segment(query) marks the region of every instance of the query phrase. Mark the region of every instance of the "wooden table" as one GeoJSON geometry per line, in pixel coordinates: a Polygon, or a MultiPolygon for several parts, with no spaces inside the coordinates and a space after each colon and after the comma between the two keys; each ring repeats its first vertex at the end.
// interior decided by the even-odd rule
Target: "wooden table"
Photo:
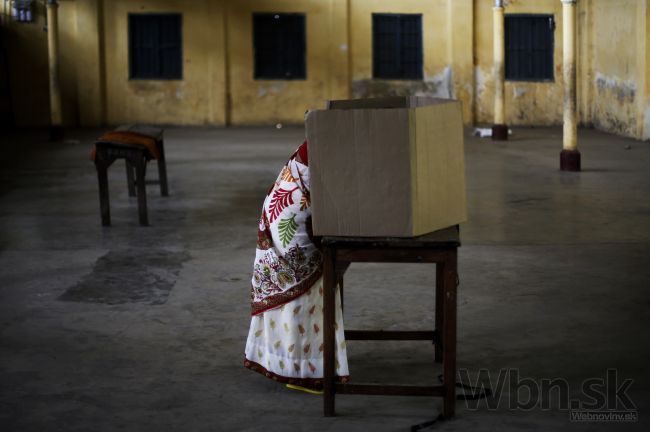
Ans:
{"type": "Polygon", "coordinates": [[[110,213],[110,205],[108,183],[108,169],[116,159],[124,159],[125,161],[129,196],[136,196],[136,187],[137,191],[139,223],[144,226],[148,225],[148,217],[145,184],[150,183],[160,183],[161,196],[168,196],[168,188],[165,157],[163,141],[163,129],[139,125],[124,125],[115,130],[123,132],[133,132],[154,139],[158,150],[159,156],[157,160],[159,177],[157,181],[145,181],[147,161],[152,157],[144,146],[128,144],[122,142],[110,141],[99,139],[95,142],[95,164],[98,176],[101,218],[103,226],[110,226],[111,222],[110,213]]]}
{"type": "MultiPolygon", "coordinates": [[[[157,160],[158,176],[158,180],[154,180],[146,181],[147,184],[159,184],[160,186],[161,196],[168,196],[168,187],[164,146],[163,135],[163,129],[151,126],[135,124],[130,124],[128,125],[123,125],[117,128],[116,131],[122,131],[133,132],[153,138],[156,142],[160,156],[157,160]]],[[[129,196],[135,196],[135,193],[133,171],[129,172],[129,167],[127,164],[127,177],[129,180],[129,196]]]]}
{"type": "Polygon", "coordinates": [[[326,236],[322,238],[324,263],[324,416],[335,416],[335,394],[395,395],[412,396],[435,396],[443,398],[443,417],[448,418],[454,416],[455,410],[456,343],[457,282],[457,249],[460,245],[458,227],[452,227],[429,234],[412,238],[345,237],[326,236]],[[335,293],[337,282],[341,285],[341,302],[343,306],[343,274],[351,262],[436,263],[435,316],[435,330],[395,331],[373,331],[345,330],[345,340],[426,340],[435,344],[435,361],[443,364],[443,384],[433,386],[417,386],[338,383],[335,376],[335,293]]]}

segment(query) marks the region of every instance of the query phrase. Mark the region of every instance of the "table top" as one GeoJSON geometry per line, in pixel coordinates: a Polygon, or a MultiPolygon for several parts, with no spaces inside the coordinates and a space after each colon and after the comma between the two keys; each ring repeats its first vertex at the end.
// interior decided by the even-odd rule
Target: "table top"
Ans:
{"type": "Polygon", "coordinates": [[[116,128],[116,131],[124,131],[133,132],[148,136],[158,141],[162,140],[164,130],[161,128],[152,126],[136,124],[129,124],[127,125],[123,125],[116,128]]]}
{"type": "Polygon", "coordinates": [[[328,246],[347,247],[371,247],[375,248],[398,247],[411,247],[415,248],[420,247],[433,248],[460,247],[460,236],[458,226],[453,226],[416,237],[363,237],[341,236],[322,236],[321,244],[328,246]]]}

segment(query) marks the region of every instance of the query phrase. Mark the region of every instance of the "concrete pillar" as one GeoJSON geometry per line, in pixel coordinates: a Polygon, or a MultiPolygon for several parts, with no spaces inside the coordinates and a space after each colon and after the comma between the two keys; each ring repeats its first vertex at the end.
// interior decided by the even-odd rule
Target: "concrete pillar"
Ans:
{"type": "Polygon", "coordinates": [[[77,92],[77,100],[80,125],[96,127],[106,123],[106,89],[104,35],[103,16],[104,0],[84,0],[76,2],[76,34],[75,53],[77,92]]]}
{"type": "Polygon", "coordinates": [[[650,98],[647,97],[650,92],[650,81],[648,78],[650,75],[650,48],[649,44],[650,38],[650,6],[647,1],[637,1],[636,26],[636,47],[637,51],[636,56],[636,73],[637,91],[636,95],[637,109],[637,114],[636,119],[637,127],[636,138],[642,140],[646,140],[650,139],[650,98]]]}
{"type": "Polygon", "coordinates": [[[223,18],[223,47],[224,69],[224,83],[225,91],[224,95],[225,99],[224,116],[224,123],[226,127],[232,126],[232,87],[231,72],[230,70],[231,66],[230,51],[229,34],[230,30],[229,25],[229,6],[227,2],[224,2],[222,14],[223,18]]]}
{"type": "Polygon", "coordinates": [[[474,125],[475,102],[474,89],[469,83],[474,83],[474,0],[447,0],[448,19],[447,23],[448,33],[447,55],[448,63],[452,69],[452,97],[462,102],[464,124],[474,125]]]}
{"type": "Polygon", "coordinates": [[[577,108],[576,85],[576,6],[577,0],[561,0],[563,4],[563,69],[564,91],[564,112],[563,135],[563,148],[560,158],[560,169],[563,171],[580,171],[580,154],[577,148],[577,108]]]}
{"type": "Polygon", "coordinates": [[[495,5],[493,9],[493,43],[495,95],[494,96],[494,123],[492,127],[492,140],[507,140],[508,136],[508,129],[505,118],[505,40],[504,17],[504,11],[503,0],[495,0],[495,5]]]}
{"type": "Polygon", "coordinates": [[[350,58],[349,39],[348,35],[349,27],[349,19],[350,1],[329,0],[328,5],[328,37],[329,41],[327,67],[328,83],[326,89],[327,99],[346,99],[350,97],[350,87],[351,79],[349,74],[350,70],[349,62],[350,58]]]}
{"type": "Polygon", "coordinates": [[[62,139],[63,135],[62,122],[62,110],[61,91],[59,75],[59,64],[58,23],[58,4],[57,0],[48,0],[47,5],[47,26],[49,70],[50,108],[50,138],[54,141],[62,139]]]}

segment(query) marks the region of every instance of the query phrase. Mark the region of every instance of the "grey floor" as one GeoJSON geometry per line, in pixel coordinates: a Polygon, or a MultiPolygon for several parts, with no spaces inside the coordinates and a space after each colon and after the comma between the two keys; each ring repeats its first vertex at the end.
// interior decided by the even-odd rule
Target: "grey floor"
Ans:
{"type": "MultiPolygon", "coordinates": [[[[155,186],[148,186],[150,227],[138,226],[136,200],[127,196],[122,162],[110,169],[113,227],[100,227],[95,170],[87,155],[98,130],[69,131],[66,142],[51,145],[40,131],[2,134],[0,177],[0,431],[250,431],[339,430],[407,431],[410,426],[434,418],[440,407],[439,399],[347,395],[337,398],[338,418],[323,418],[321,397],[291,391],[243,367],[243,350],[249,322],[249,284],[256,237],[256,222],[263,196],[290,152],[300,143],[304,132],[297,128],[201,129],[169,128],[166,134],[171,197],[161,198],[155,186]]],[[[650,373],[647,356],[650,351],[650,144],[587,130],[579,132],[584,172],[559,173],[560,129],[518,129],[509,143],[466,137],[469,221],[461,227],[458,362],[473,380],[483,368],[496,388],[499,371],[510,371],[495,408],[458,401],[456,419],[436,424],[431,430],[650,430],[650,373]],[[588,379],[604,379],[609,368],[618,371],[618,385],[610,380],[610,391],[632,378],[627,394],[639,412],[637,423],[572,423],[556,392],[546,399],[551,408],[516,409],[514,374],[539,386],[544,379],[559,378],[567,382],[572,400],[589,401],[580,386],[588,379]]],[[[353,265],[346,281],[346,327],[351,328],[426,328],[432,325],[434,269],[427,265],[367,265],[353,265]]],[[[350,342],[348,349],[352,380],[403,383],[435,382],[439,370],[431,365],[432,345],[422,342],[392,343],[350,342]]],[[[521,401],[528,399],[522,383],[521,401]]]]}

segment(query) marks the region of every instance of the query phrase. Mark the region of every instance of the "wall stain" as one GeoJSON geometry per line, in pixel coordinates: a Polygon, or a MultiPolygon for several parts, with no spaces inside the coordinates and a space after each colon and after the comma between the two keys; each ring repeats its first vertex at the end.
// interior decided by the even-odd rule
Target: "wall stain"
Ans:
{"type": "Polygon", "coordinates": [[[608,76],[597,71],[594,80],[595,89],[598,94],[594,101],[593,122],[594,126],[598,129],[629,136],[635,136],[637,132],[636,107],[635,103],[636,93],[636,84],[632,82],[622,80],[617,77],[608,76]]]}
{"type": "Polygon", "coordinates": [[[447,67],[440,73],[432,77],[427,76],[422,80],[400,80],[368,79],[361,79],[353,80],[352,85],[352,92],[353,98],[365,98],[395,96],[428,96],[442,98],[454,98],[452,71],[451,67],[447,67]]]}
{"type": "Polygon", "coordinates": [[[596,73],[595,84],[599,93],[610,93],[615,95],[619,103],[633,103],[635,99],[636,89],[635,83],[627,81],[623,81],[615,77],[608,77],[598,72],[596,73]]]}

